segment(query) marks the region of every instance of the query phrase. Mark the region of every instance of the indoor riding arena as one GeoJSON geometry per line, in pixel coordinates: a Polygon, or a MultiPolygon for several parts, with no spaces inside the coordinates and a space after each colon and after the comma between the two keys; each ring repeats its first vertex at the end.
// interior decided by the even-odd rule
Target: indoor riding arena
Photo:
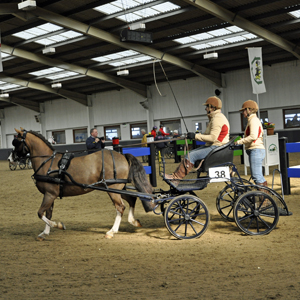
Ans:
{"type": "Polygon", "coordinates": [[[73,300],[186,300],[300,300],[300,104],[299,100],[300,56],[300,0],[104,0],[0,0],[0,300],[28,299],[73,300]]]}
{"type": "MultiPolygon", "coordinates": [[[[116,213],[107,193],[96,191],[85,195],[55,200],[53,219],[63,221],[66,227],[65,232],[55,228],[43,243],[35,239],[45,226],[36,213],[43,199],[31,178],[33,171],[28,169],[11,171],[6,160],[0,162],[0,177],[2,185],[1,206],[1,279],[0,283],[1,299],[37,299],[46,295],[50,299],[141,299],[220,299],[224,299],[224,295],[229,299],[298,299],[300,286],[299,273],[299,215],[300,179],[292,178],[291,183],[292,194],[283,197],[293,215],[280,217],[277,226],[270,234],[262,236],[249,236],[240,231],[234,222],[228,222],[221,217],[216,208],[216,198],[225,183],[210,183],[206,189],[195,193],[208,205],[210,216],[210,224],[206,232],[199,239],[185,240],[178,240],[171,235],[166,228],[162,217],[150,212],[146,214],[139,200],[136,206],[136,216],[144,227],[136,228],[127,222],[128,209],[126,209],[119,231],[112,239],[104,239],[105,234],[112,225],[116,213]]],[[[281,193],[280,179],[275,176],[274,189],[281,193]]],[[[171,171],[176,166],[171,159],[167,160],[167,170],[171,171]]],[[[166,188],[166,184],[158,177],[158,187],[166,188]]],[[[290,158],[291,163],[300,159],[298,155],[290,158]]],[[[272,175],[266,177],[271,183],[272,175]]]]}

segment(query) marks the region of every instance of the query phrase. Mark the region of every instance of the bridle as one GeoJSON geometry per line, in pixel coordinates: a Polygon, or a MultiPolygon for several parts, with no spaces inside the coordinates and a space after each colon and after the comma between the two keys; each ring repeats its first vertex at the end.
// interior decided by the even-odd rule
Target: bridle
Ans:
{"type": "Polygon", "coordinates": [[[17,156],[21,158],[24,158],[30,151],[28,146],[25,140],[26,139],[27,131],[25,130],[24,129],[22,137],[19,133],[18,135],[18,138],[15,138],[12,143],[15,148],[16,149],[12,152],[16,152],[17,156]],[[17,139],[20,138],[21,138],[21,140],[17,139]]]}

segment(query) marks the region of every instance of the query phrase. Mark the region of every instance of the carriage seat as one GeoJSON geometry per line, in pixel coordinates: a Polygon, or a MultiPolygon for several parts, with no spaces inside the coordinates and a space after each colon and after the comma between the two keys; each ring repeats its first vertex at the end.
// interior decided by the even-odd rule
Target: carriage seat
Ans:
{"type": "MultiPolygon", "coordinates": [[[[229,142],[223,145],[212,150],[206,157],[203,162],[201,166],[198,170],[198,174],[200,174],[200,172],[208,172],[208,169],[215,166],[228,162],[233,162],[234,146],[234,142],[237,137],[238,136],[234,136],[229,142]]],[[[199,159],[197,162],[196,160],[194,167],[197,168],[201,162],[199,159]]]]}

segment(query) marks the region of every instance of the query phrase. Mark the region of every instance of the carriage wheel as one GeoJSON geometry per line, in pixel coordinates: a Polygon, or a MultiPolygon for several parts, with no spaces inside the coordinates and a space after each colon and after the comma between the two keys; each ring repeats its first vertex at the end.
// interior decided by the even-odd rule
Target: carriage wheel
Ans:
{"type": "MultiPolygon", "coordinates": [[[[164,201],[160,204],[160,209],[163,216],[164,216],[166,208],[168,207],[168,203],[170,202],[164,201]]],[[[194,196],[196,197],[198,196],[194,193],[196,192],[190,191],[189,194],[194,196]]]]}
{"type": "Polygon", "coordinates": [[[19,165],[20,169],[25,169],[26,165],[26,160],[22,159],[19,161],[19,165]]]}
{"type": "Polygon", "coordinates": [[[32,168],[32,163],[29,157],[28,159],[27,157],[26,162],[27,168],[30,169],[32,168]]]}
{"type": "Polygon", "coordinates": [[[190,239],[197,238],[204,234],[208,227],[210,220],[209,212],[207,207],[203,201],[197,197],[192,195],[182,195],[174,198],[169,204],[165,211],[164,216],[165,224],[169,232],[175,237],[179,239],[190,239]]]}
{"type": "Polygon", "coordinates": [[[261,191],[249,191],[239,197],[236,202],[234,208],[234,215],[235,221],[238,227],[244,232],[249,235],[265,235],[271,232],[276,226],[278,222],[279,218],[279,211],[277,206],[271,195],[261,191]]]}
{"type": "Polygon", "coordinates": [[[9,166],[10,170],[13,170],[11,171],[16,170],[17,164],[15,163],[11,163],[10,161],[9,166]]]}
{"type": "MultiPolygon", "coordinates": [[[[232,184],[227,184],[220,192],[217,197],[216,200],[216,207],[219,213],[222,217],[228,221],[233,222],[234,220],[233,208],[236,201],[241,194],[245,192],[245,189],[241,188],[241,189],[238,188],[232,184]]],[[[243,184],[247,185],[252,184],[247,180],[242,178],[243,184]]]]}

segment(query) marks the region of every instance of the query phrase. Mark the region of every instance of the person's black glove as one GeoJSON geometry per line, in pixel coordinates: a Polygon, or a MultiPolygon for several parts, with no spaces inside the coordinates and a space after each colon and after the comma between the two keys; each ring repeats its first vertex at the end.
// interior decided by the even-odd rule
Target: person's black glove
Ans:
{"type": "Polygon", "coordinates": [[[187,135],[187,139],[189,139],[194,140],[195,138],[195,133],[191,132],[188,132],[187,135]]]}

